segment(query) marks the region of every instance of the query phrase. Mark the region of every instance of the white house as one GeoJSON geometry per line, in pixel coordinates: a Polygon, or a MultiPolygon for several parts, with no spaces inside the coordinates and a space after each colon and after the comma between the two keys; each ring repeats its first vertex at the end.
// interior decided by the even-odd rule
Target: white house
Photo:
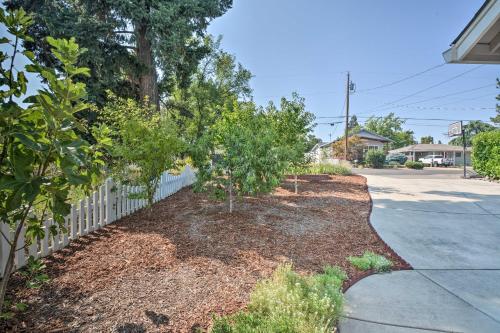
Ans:
{"type": "MultiPolygon", "coordinates": [[[[428,155],[433,155],[435,156],[440,155],[453,160],[455,165],[463,165],[463,146],[458,146],[443,144],[415,144],[404,147],[392,150],[389,151],[389,154],[401,153],[407,156],[409,161],[417,161],[421,158],[428,155]]],[[[466,159],[466,165],[471,165],[471,148],[467,146],[465,155],[466,159]]]]}
{"type": "Polygon", "coordinates": [[[449,49],[442,54],[447,63],[467,63],[490,64],[500,64],[500,0],[486,0],[471,20],[451,44],[449,49]]]}
{"type": "MultiPolygon", "coordinates": [[[[379,149],[383,149],[387,144],[393,141],[389,139],[372,132],[368,131],[362,128],[360,131],[349,136],[355,136],[359,137],[361,142],[364,146],[364,154],[369,150],[379,149]]],[[[312,162],[316,163],[325,162],[335,163],[337,159],[332,158],[333,155],[332,144],[338,141],[344,139],[338,139],[331,142],[326,143],[322,142],[315,145],[308,154],[308,155],[312,162]]]]}

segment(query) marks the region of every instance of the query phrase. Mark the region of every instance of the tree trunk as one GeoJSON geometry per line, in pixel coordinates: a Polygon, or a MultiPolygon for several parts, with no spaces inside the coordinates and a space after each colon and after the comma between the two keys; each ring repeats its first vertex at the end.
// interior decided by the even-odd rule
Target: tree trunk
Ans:
{"type": "Polygon", "coordinates": [[[7,288],[10,277],[14,267],[14,262],[15,254],[19,236],[21,231],[24,224],[24,221],[18,224],[18,226],[14,235],[14,238],[11,245],[9,250],[9,254],[4,273],[3,277],[0,283],[0,314],[4,313],[4,305],[7,288]]]}
{"type": "Polygon", "coordinates": [[[137,26],[136,29],[137,42],[136,43],[138,60],[144,67],[139,75],[139,93],[142,101],[147,97],[152,105],[155,105],[158,110],[159,108],[159,96],[157,78],[157,74],[153,54],[152,46],[147,34],[147,25],[143,23],[137,26]]]}
{"type": "Polygon", "coordinates": [[[298,194],[298,179],[297,174],[294,175],[295,185],[295,194],[298,194]]]}

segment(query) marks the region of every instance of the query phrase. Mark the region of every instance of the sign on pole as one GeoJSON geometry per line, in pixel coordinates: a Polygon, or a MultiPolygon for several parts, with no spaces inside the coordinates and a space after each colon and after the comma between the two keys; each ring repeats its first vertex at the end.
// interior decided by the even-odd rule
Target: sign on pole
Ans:
{"type": "Polygon", "coordinates": [[[448,128],[448,134],[450,137],[455,136],[462,135],[462,126],[461,122],[456,122],[451,124],[450,124],[448,128]]]}

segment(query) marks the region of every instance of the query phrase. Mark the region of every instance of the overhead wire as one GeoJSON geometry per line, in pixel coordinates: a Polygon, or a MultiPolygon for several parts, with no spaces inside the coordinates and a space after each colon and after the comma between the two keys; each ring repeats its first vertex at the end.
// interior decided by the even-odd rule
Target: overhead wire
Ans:
{"type": "Polygon", "coordinates": [[[399,102],[415,96],[420,94],[423,92],[428,91],[449,82],[465,75],[482,67],[484,65],[478,65],[473,68],[463,72],[445,80],[439,82],[410,94],[395,100],[383,104],[375,107],[371,109],[366,112],[360,114],[365,114],[373,111],[379,109],[384,108],[390,105],[393,105],[399,102]]]}
{"type": "Polygon", "coordinates": [[[364,89],[357,91],[360,93],[381,89],[392,86],[411,79],[419,76],[424,74],[441,67],[445,65],[447,63],[442,63],[438,65],[436,65],[425,70],[408,76],[398,80],[385,84],[384,84],[370,88],[364,89]]]}

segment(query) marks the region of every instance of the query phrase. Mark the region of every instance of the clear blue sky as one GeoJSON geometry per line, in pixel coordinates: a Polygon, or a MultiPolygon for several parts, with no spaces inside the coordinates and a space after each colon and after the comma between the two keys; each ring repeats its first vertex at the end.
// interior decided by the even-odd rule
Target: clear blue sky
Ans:
{"type": "MultiPolygon", "coordinates": [[[[477,67],[477,65],[445,65],[418,77],[386,88],[363,92],[362,90],[392,82],[443,63],[442,53],[465,26],[482,4],[484,0],[426,0],[412,1],[390,0],[339,1],[327,0],[234,0],[234,6],[223,16],[213,21],[208,30],[213,35],[223,35],[223,47],[255,75],[251,82],[256,102],[264,106],[270,99],[278,103],[281,96],[290,96],[293,90],[306,98],[307,109],[318,117],[341,116],[345,97],[345,73],[348,69],[359,91],[351,95],[351,113],[361,116],[384,115],[392,111],[402,117],[466,119],[488,120],[494,115],[495,97],[500,91],[496,86],[496,78],[500,76],[500,65],[484,65],[456,79],[391,105],[407,105],[384,110],[378,107],[402,98],[477,67]]],[[[436,140],[449,141],[446,135],[448,122],[407,120],[406,128],[413,130],[417,139],[425,135],[432,135],[436,140]]],[[[314,134],[326,141],[331,132],[333,139],[341,134],[342,126],[317,125],[314,134]]],[[[327,122],[333,120],[317,118],[317,122],[327,122]]]]}

